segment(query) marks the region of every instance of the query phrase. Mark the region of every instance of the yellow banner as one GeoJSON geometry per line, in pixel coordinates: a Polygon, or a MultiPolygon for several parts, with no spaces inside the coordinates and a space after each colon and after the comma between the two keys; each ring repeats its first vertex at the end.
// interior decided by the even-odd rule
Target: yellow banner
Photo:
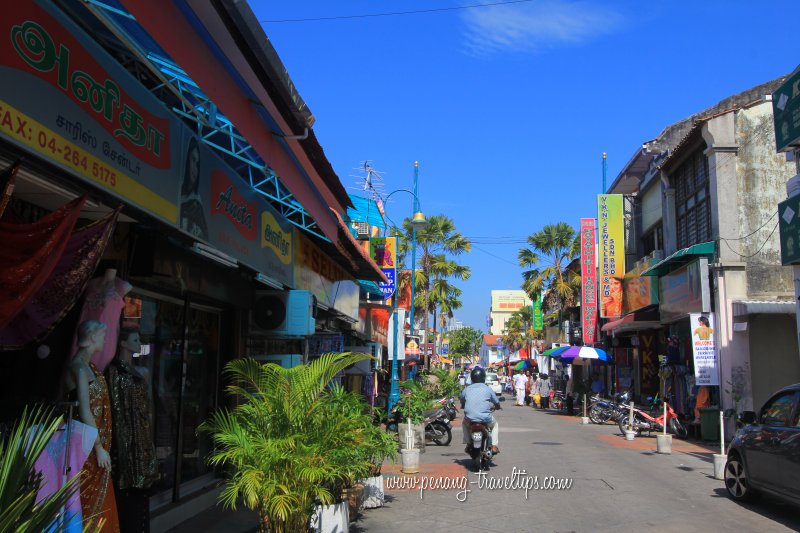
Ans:
{"type": "Polygon", "coordinates": [[[99,185],[120,197],[132,201],[140,206],[146,206],[147,210],[173,223],[177,223],[177,206],[142,185],[64,138],[30,117],[10,106],[4,101],[0,100],[0,128],[20,143],[59,165],[65,167],[99,185]]]}
{"type": "Polygon", "coordinates": [[[625,260],[623,194],[610,194],[608,195],[598,195],[598,218],[600,277],[599,281],[601,308],[600,316],[604,318],[621,316],[623,305],[623,280],[625,272],[625,260]]]}

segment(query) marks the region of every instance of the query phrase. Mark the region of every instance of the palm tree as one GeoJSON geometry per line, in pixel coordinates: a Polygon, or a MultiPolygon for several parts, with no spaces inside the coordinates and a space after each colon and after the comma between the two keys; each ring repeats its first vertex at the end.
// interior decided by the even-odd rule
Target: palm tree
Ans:
{"type": "MultiPolygon", "coordinates": [[[[452,219],[444,215],[435,215],[428,218],[428,225],[417,231],[417,242],[419,254],[417,261],[417,268],[414,282],[415,296],[415,312],[420,311],[426,314],[424,330],[427,330],[430,313],[436,314],[441,302],[447,298],[442,296],[450,292],[439,282],[438,297],[432,293],[437,281],[456,279],[466,281],[472,273],[469,267],[461,265],[446,256],[457,255],[471,251],[471,244],[468,239],[458,232],[452,219]]],[[[400,257],[405,258],[410,251],[412,239],[412,228],[409,218],[403,222],[405,237],[398,248],[400,257]]]]}
{"type": "Polygon", "coordinates": [[[573,228],[565,222],[547,225],[540,231],[529,236],[527,240],[531,248],[521,248],[518,253],[518,263],[524,270],[522,287],[532,300],[543,294],[545,307],[549,309],[557,309],[559,316],[559,329],[563,332],[561,318],[565,309],[575,305],[580,295],[580,275],[568,267],[571,262],[580,255],[580,239],[573,228]],[[546,263],[545,268],[539,268],[540,263],[546,263]]]}
{"type": "Polygon", "coordinates": [[[235,408],[218,410],[199,429],[211,433],[215,447],[208,460],[211,465],[231,467],[232,473],[219,497],[224,506],[234,509],[240,499],[246,507],[259,513],[261,530],[279,533],[306,530],[315,504],[329,505],[340,495],[342,486],[355,477],[364,477],[372,466],[368,458],[357,451],[369,443],[369,433],[360,419],[345,415],[333,391],[324,392],[334,376],[356,362],[370,358],[367,354],[351,353],[334,354],[329,353],[308,364],[286,369],[274,364],[262,364],[252,359],[236,359],[226,364],[225,373],[233,380],[226,390],[240,402],[235,408]]]}

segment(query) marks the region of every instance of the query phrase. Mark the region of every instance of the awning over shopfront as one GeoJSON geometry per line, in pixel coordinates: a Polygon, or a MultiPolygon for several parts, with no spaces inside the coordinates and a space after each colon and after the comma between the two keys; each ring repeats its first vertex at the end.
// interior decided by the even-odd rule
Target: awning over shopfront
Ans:
{"type": "Polygon", "coordinates": [[[358,280],[359,286],[368,293],[383,299],[384,295],[382,291],[375,281],[358,280]]]}
{"type": "Polygon", "coordinates": [[[663,260],[641,273],[642,276],[662,276],[675,270],[701,256],[712,257],[716,254],[716,246],[714,241],[698,244],[679,250],[663,260]]]}
{"type": "Polygon", "coordinates": [[[606,323],[601,329],[605,332],[613,332],[614,335],[630,331],[638,331],[652,329],[657,329],[662,327],[659,318],[659,313],[656,311],[641,312],[631,313],[620,319],[606,323]]]}
{"type": "Polygon", "coordinates": [[[796,304],[792,301],[767,301],[743,300],[732,302],[733,312],[734,317],[741,317],[758,314],[779,314],[796,315],[796,304]]]}

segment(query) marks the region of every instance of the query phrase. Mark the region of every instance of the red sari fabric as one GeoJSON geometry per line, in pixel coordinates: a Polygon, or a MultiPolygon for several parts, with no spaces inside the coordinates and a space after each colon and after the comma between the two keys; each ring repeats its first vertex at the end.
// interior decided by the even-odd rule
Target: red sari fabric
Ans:
{"type": "Polygon", "coordinates": [[[0,297],[0,328],[4,327],[23,309],[30,298],[47,281],[57,264],[67,244],[86,198],[85,194],[83,197],[76,199],[32,224],[0,223],[0,297]]]}
{"type": "Polygon", "coordinates": [[[21,162],[18,160],[0,174],[0,216],[1,218],[9,202],[14,189],[15,178],[21,162]]]}
{"type": "MultiPolygon", "coordinates": [[[[14,350],[45,337],[70,310],[79,299],[102,256],[113,232],[119,211],[118,209],[105,217],[75,230],[65,238],[65,244],[54,268],[50,269],[49,275],[35,292],[26,301],[22,307],[5,327],[0,327],[0,351],[14,350]]],[[[0,306],[5,304],[0,299],[0,306]]]]}

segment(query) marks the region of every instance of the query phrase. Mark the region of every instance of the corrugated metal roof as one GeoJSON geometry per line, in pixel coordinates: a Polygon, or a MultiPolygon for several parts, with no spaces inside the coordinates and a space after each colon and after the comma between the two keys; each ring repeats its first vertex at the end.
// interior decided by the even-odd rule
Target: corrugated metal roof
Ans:
{"type": "Polygon", "coordinates": [[[770,301],[748,300],[732,301],[733,313],[734,317],[745,316],[755,314],[783,314],[796,315],[796,304],[792,301],[770,301]]]}
{"type": "Polygon", "coordinates": [[[350,197],[354,208],[347,208],[347,216],[351,221],[360,222],[366,222],[372,226],[380,228],[385,228],[385,223],[377,205],[374,200],[351,194],[350,197]]]}

